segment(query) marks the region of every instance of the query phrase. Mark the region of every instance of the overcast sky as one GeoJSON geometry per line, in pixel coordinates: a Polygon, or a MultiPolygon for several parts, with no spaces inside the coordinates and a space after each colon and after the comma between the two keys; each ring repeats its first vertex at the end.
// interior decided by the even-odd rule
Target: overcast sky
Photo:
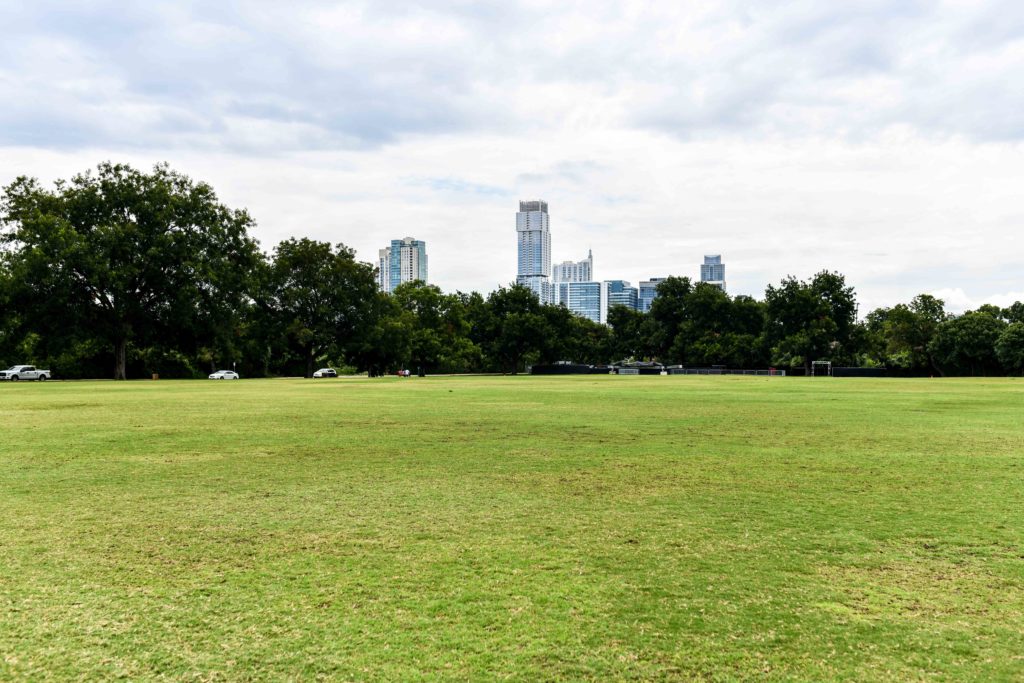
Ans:
{"type": "Polygon", "coordinates": [[[25,173],[50,182],[111,159],[148,167],[159,160],[214,186],[225,203],[251,210],[264,249],[289,236],[305,236],[347,244],[368,262],[393,238],[412,236],[427,241],[431,281],[446,290],[490,290],[516,277],[514,216],[519,199],[543,198],[550,204],[553,260],[581,259],[593,248],[596,278],[633,281],[670,274],[696,276],[704,253],[722,253],[730,292],[762,296],[765,286],[789,274],[804,278],[823,268],[841,271],[858,290],[862,311],[907,300],[921,292],[938,293],[953,310],[1024,297],[1024,2],[804,1],[531,2],[451,0],[424,2],[223,1],[219,2],[0,2],[0,183],[25,173]]]}

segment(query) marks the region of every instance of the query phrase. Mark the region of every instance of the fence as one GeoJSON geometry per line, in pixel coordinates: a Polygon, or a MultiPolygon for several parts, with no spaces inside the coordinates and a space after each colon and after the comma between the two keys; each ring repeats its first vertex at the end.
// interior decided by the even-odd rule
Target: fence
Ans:
{"type": "Polygon", "coordinates": [[[779,369],[762,369],[756,370],[734,369],[710,368],[667,368],[668,374],[677,375],[741,375],[764,376],[785,376],[787,371],[779,369]]]}
{"type": "Polygon", "coordinates": [[[577,364],[561,363],[556,364],[544,365],[539,364],[528,367],[528,373],[535,375],[559,375],[582,374],[608,374],[612,369],[608,366],[577,364]]]}
{"type": "Polygon", "coordinates": [[[743,369],[665,367],[657,365],[644,365],[639,367],[621,366],[608,366],[562,363],[546,365],[533,365],[528,370],[529,374],[538,375],[602,374],[637,375],[740,375],[763,376],[785,376],[787,371],[779,369],[767,369],[751,370],[743,369]]]}

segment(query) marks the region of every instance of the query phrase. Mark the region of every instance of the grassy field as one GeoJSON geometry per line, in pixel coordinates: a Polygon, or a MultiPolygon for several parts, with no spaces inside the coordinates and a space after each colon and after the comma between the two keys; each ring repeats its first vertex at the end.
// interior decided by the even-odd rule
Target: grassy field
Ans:
{"type": "Polygon", "coordinates": [[[1024,680],[1024,380],[902,380],[600,376],[553,378],[520,377],[18,384],[0,386],[0,679],[350,680],[660,680],[1024,680]]]}

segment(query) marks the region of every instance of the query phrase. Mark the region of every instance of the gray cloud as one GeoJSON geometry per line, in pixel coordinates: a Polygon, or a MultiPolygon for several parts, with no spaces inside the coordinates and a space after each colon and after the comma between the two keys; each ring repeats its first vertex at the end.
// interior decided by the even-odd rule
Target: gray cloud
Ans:
{"type": "Polygon", "coordinates": [[[959,7],[927,2],[724,2],[702,12],[673,3],[569,3],[544,10],[504,3],[333,2],[275,3],[258,1],[218,3],[16,3],[7,13],[13,31],[0,67],[0,94],[8,105],[0,115],[0,144],[205,146],[254,151],[378,146],[406,136],[482,131],[524,134],[583,117],[618,128],[653,128],[686,138],[731,134],[787,137],[873,135],[897,125],[936,135],[962,135],[979,139],[1022,139],[1024,92],[1015,83],[1024,63],[1024,8],[1015,2],[959,7]]]}

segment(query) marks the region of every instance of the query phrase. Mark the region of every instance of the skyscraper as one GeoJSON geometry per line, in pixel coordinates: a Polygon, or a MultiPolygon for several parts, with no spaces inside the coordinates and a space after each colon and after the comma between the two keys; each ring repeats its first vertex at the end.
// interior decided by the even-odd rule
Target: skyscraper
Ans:
{"type": "Polygon", "coordinates": [[[719,287],[722,291],[726,291],[725,272],[725,264],[722,264],[721,255],[705,255],[703,264],[701,267],[701,282],[705,282],[713,285],[719,287]]]}
{"type": "Polygon", "coordinates": [[[608,290],[607,283],[592,281],[569,281],[567,282],[557,282],[552,284],[553,298],[552,303],[565,307],[575,314],[599,323],[606,323],[608,303],[608,290]]]}
{"type": "Polygon", "coordinates": [[[518,263],[517,282],[531,289],[543,304],[552,301],[551,290],[551,261],[550,252],[551,248],[548,207],[546,201],[519,201],[519,211],[516,215],[516,225],[518,245],[518,263]]]}
{"type": "Polygon", "coordinates": [[[399,240],[391,240],[391,247],[379,250],[379,268],[378,283],[383,292],[391,292],[401,283],[419,280],[427,283],[427,259],[425,242],[409,237],[399,240]]]}
{"type": "Polygon", "coordinates": [[[566,307],[575,314],[603,324],[607,322],[608,310],[614,305],[622,305],[633,310],[637,309],[638,289],[631,286],[629,282],[621,280],[607,280],[605,281],[585,281],[557,282],[552,284],[553,296],[552,303],[566,307]]]}
{"type": "Polygon", "coordinates": [[[391,251],[390,247],[379,250],[378,267],[378,285],[381,291],[386,292],[391,292],[390,281],[390,273],[391,251]]]}
{"type": "Polygon", "coordinates": [[[553,265],[552,279],[554,283],[567,282],[585,282],[593,280],[593,262],[592,251],[588,250],[588,254],[587,258],[578,262],[568,261],[553,265]]]}
{"type": "Polygon", "coordinates": [[[609,308],[616,305],[621,305],[633,310],[637,310],[638,306],[638,292],[637,288],[631,286],[629,282],[621,280],[608,280],[603,282],[607,287],[607,304],[609,308]]]}
{"type": "Polygon", "coordinates": [[[638,296],[638,310],[643,313],[649,312],[653,301],[657,296],[657,286],[667,278],[650,278],[649,280],[640,282],[638,296]]]}

